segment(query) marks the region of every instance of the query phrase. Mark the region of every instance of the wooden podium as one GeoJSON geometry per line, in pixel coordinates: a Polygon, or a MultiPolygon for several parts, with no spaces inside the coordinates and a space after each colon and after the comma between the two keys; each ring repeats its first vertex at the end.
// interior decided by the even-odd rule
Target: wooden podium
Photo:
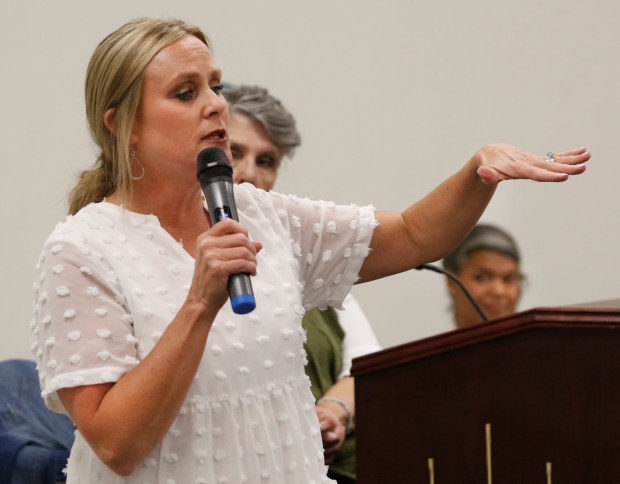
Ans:
{"type": "Polygon", "coordinates": [[[454,484],[459,483],[492,484],[620,484],[620,300],[571,307],[534,309],[464,330],[458,330],[388,349],[354,360],[352,372],[356,379],[356,427],[358,484],[454,484]]]}

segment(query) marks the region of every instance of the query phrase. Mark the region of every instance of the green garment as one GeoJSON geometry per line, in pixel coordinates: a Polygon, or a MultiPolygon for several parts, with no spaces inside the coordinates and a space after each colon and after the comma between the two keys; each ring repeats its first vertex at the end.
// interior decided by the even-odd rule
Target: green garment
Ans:
{"type": "MultiPolygon", "coordinates": [[[[338,381],[338,377],[342,369],[343,357],[343,341],[345,334],[339,323],[336,311],[332,308],[322,311],[315,309],[309,310],[305,315],[302,321],[302,325],[307,332],[307,340],[304,346],[308,356],[308,363],[304,369],[311,381],[311,389],[314,396],[317,400],[338,381]]],[[[340,483],[351,483],[355,481],[355,442],[353,433],[347,435],[340,450],[330,466],[328,475],[340,483]]]]}

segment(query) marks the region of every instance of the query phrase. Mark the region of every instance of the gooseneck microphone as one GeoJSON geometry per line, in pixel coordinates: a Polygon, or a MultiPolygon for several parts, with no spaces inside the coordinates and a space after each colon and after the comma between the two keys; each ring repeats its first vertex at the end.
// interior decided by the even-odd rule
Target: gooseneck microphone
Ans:
{"type": "MultiPolygon", "coordinates": [[[[206,199],[209,210],[211,221],[214,224],[229,217],[238,222],[238,216],[233,192],[232,169],[223,150],[214,146],[203,150],[197,156],[197,177],[206,199]]],[[[233,311],[238,314],[246,314],[255,309],[256,305],[249,274],[245,273],[237,273],[229,276],[227,287],[233,311]]]]}
{"type": "Polygon", "coordinates": [[[418,266],[417,265],[416,270],[420,270],[424,269],[433,271],[444,275],[455,281],[475,309],[481,317],[484,322],[488,321],[488,318],[475,300],[471,294],[466,288],[463,283],[459,280],[457,276],[434,265],[430,264],[422,264],[418,266]]]}

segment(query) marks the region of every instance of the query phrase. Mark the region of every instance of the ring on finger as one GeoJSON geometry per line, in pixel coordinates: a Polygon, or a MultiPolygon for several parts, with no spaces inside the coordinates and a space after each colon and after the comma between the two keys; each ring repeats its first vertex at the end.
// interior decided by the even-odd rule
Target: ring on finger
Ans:
{"type": "Polygon", "coordinates": [[[552,163],[556,162],[556,156],[554,152],[553,151],[549,151],[551,152],[548,152],[546,156],[547,156],[546,161],[548,162],[552,162],[552,163]]]}

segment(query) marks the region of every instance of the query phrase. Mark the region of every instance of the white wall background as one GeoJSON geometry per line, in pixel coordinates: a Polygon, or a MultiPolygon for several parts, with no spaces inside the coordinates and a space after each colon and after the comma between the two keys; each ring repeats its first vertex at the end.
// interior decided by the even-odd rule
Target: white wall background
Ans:
{"type": "MultiPolygon", "coordinates": [[[[78,171],[93,162],[95,152],[87,133],[83,102],[83,83],[86,65],[97,42],[124,22],[138,16],[177,16],[202,26],[213,40],[216,58],[228,81],[264,84],[287,104],[297,118],[305,142],[294,160],[284,167],[277,189],[338,202],[373,203],[380,209],[403,209],[461,166],[478,147],[488,142],[509,142],[540,153],[585,145],[594,155],[587,174],[556,186],[518,181],[503,184],[482,219],[508,228],[521,243],[529,285],[520,308],[559,305],[620,297],[618,190],[620,171],[617,146],[620,109],[619,3],[613,0],[495,0],[391,1],[353,0],[298,2],[282,0],[246,1],[216,0],[53,1],[1,2],[0,7],[0,136],[2,249],[0,253],[0,358],[29,357],[28,339],[34,265],[44,238],[66,212],[66,195],[78,171]]],[[[382,344],[389,346],[452,329],[443,279],[435,273],[413,271],[393,278],[356,287],[354,291],[370,318],[382,344]]]]}

